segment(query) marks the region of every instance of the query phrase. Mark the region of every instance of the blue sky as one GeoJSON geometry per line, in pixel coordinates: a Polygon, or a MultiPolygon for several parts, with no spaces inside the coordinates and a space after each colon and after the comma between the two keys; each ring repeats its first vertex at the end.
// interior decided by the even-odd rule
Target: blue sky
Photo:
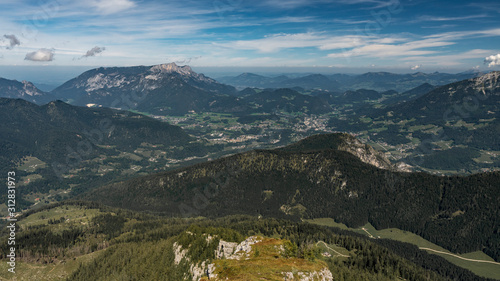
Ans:
{"type": "Polygon", "coordinates": [[[430,71],[453,72],[473,69],[488,70],[500,69],[500,3],[496,1],[359,0],[214,0],[209,1],[177,0],[164,1],[144,0],[0,0],[0,66],[16,65],[25,66],[39,65],[62,66],[114,66],[153,65],[172,61],[197,67],[266,67],[291,68],[302,67],[324,69],[332,68],[337,72],[392,70],[402,72],[430,71]]]}

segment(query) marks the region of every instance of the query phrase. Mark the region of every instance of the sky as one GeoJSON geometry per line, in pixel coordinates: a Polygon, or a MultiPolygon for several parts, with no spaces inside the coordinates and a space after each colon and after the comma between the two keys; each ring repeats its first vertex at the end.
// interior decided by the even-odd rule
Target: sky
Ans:
{"type": "Polygon", "coordinates": [[[39,67],[81,67],[151,65],[172,62],[182,65],[187,64],[199,69],[214,67],[224,68],[235,67],[245,68],[304,69],[347,73],[390,70],[396,72],[457,72],[475,69],[483,71],[500,70],[500,5],[499,1],[355,0],[213,0],[208,1],[178,0],[161,1],[152,0],[0,0],[0,68],[0,77],[10,66],[39,67]]]}

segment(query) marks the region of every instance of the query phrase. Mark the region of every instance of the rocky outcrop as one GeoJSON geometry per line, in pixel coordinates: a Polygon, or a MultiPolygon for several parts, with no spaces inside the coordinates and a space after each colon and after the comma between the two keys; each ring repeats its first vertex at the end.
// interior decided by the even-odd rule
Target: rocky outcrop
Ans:
{"type": "Polygon", "coordinates": [[[262,240],[255,236],[251,236],[244,241],[240,243],[228,242],[220,240],[219,245],[215,253],[215,258],[220,259],[224,258],[227,259],[234,259],[239,260],[247,258],[252,249],[252,245],[254,245],[262,240]]]}
{"type": "Polygon", "coordinates": [[[384,154],[374,149],[369,145],[363,143],[353,136],[348,134],[344,134],[344,143],[338,146],[338,150],[346,151],[354,155],[364,162],[382,169],[386,169],[393,170],[397,168],[388,160],[384,154]]]}
{"type": "Polygon", "coordinates": [[[324,269],[320,271],[308,272],[298,272],[294,274],[293,272],[282,272],[283,276],[284,274],[283,280],[286,281],[296,280],[299,281],[329,281],[333,280],[333,276],[329,269],[328,268],[324,268],[324,269]]]}
{"type": "MultiPolygon", "coordinates": [[[[189,273],[192,277],[192,281],[198,281],[202,277],[207,275],[207,271],[211,277],[215,278],[218,276],[214,273],[215,269],[215,264],[211,263],[208,261],[204,261],[200,263],[190,263],[189,273]]],[[[173,245],[173,250],[175,255],[174,260],[175,265],[179,265],[183,260],[186,262],[191,262],[191,258],[187,254],[189,249],[182,249],[184,248],[175,241],[173,245]]]]}
{"type": "Polygon", "coordinates": [[[215,269],[215,264],[205,261],[199,264],[191,264],[190,271],[192,275],[192,279],[193,281],[197,281],[201,279],[202,277],[207,276],[207,271],[210,278],[210,280],[217,280],[217,274],[214,273],[215,269]]]}
{"type": "MultiPolygon", "coordinates": [[[[239,243],[225,241],[220,239],[212,260],[208,260],[197,262],[192,262],[197,259],[188,256],[189,246],[184,248],[176,242],[172,245],[175,256],[174,261],[175,265],[186,265],[190,268],[183,278],[195,281],[206,280],[208,275],[211,280],[228,280],[226,269],[233,274],[237,273],[239,280],[243,277],[251,277],[256,272],[268,272],[268,268],[274,268],[274,266],[279,266],[283,272],[275,272],[268,276],[261,275],[264,278],[272,278],[267,280],[280,280],[282,275],[282,280],[319,281],[327,281],[334,280],[331,273],[324,262],[301,261],[294,257],[290,261],[289,257],[284,257],[285,248],[282,240],[257,236],[251,236],[239,243]],[[236,269],[248,265],[253,270],[249,272],[236,270],[236,269]],[[262,263],[263,260],[267,262],[262,263]]],[[[202,234],[208,245],[219,237],[216,235],[202,234]]],[[[185,232],[190,235],[196,235],[190,232],[185,232]]]]}
{"type": "Polygon", "coordinates": [[[216,259],[221,259],[231,257],[233,254],[235,249],[238,245],[238,243],[234,242],[227,242],[223,240],[220,240],[216,252],[215,250],[215,255],[216,259]]]}
{"type": "Polygon", "coordinates": [[[500,86],[500,71],[494,71],[476,78],[471,79],[474,81],[473,87],[478,91],[485,93],[485,89],[498,89],[500,86]]]}
{"type": "MultiPolygon", "coordinates": [[[[186,255],[188,251],[187,249],[183,249],[182,246],[176,242],[173,244],[173,248],[175,256],[174,261],[177,266],[182,260],[182,259],[186,258],[186,255]]],[[[188,257],[187,259],[189,259],[188,257]]]]}

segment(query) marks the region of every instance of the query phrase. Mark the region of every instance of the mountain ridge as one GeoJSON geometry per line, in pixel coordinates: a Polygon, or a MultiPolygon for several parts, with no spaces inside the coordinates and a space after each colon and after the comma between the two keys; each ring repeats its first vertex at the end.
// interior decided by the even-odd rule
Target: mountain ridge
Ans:
{"type": "MultiPolygon", "coordinates": [[[[128,109],[137,107],[154,99],[149,94],[160,91],[164,93],[164,102],[169,103],[169,108],[165,106],[164,110],[173,114],[181,114],[198,107],[208,107],[207,101],[202,104],[196,101],[196,98],[207,100],[207,99],[229,98],[237,92],[233,87],[221,84],[201,74],[196,73],[188,66],[178,66],[174,63],[148,66],[98,68],[87,71],[56,88],[51,93],[56,96],[66,100],[73,104],[84,106],[91,104],[96,104],[107,107],[122,108],[128,109]],[[191,101],[197,104],[184,103],[189,106],[187,110],[180,111],[175,109],[180,101],[175,99],[170,102],[169,97],[185,92],[197,96],[191,101]]],[[[159,111],[151,109],[151,113],[159,111]]]]}
{"type": "Polygon", "coordinates": [[[299,151],[306,152],[310,151],[333,150],[345,151],[350,153],[358,158],[363,162],[374,166],[378,168],[392,170],[397,170],[396,166],[382,153],[375,150],[370,146],[359,141],[358,139],[351,135],[346,133],[339,133],[337,134],[324,134],[314,135],[292,144],[279,149],[277,150],[290,151],[299,151]]]}
{"type": "Polygon", "coordinates": [[[409,101],[387,109],[387,111],[391,111],[402,116],[410,117],[424,116],[424,118],[442,118],[444,122],[459,118],[466,120],[470,118],[488,118],[493,115],[487,112],[498,112],[499,107],[497,103],[500,99],[500,71],[496,71],[474,78],[469,79],[438,87],[423,95],[414,100],[409,101]]]}
{"type": "Polygon", "coordinates": [[[16,80],[12,80],[0,78],[0,97],[5,98],[20,98],[38,104],[42,104],[46,103],[55,99],[52,95],[46,92],[39,90],[33,83],[24,80],[20,82],[16,80]]]}
{"type": "Polygon", "coordinates": [[[281,88],[286,87],[290,88],[298,86],[310,90],[316,88],[322,88],[334,92],[351,90],[368,89],[380,92],[391,90],[395,90],[399,92],[404,92],[412,89],[424,83],[428,83],[434,85],[443,85],[479,76],[484,73],[476,72],[468,72],[453,74],[435,72],[433,73],[424,73],[420,72],[405,74],[399,74],[387,72],[368,72],[361,74],[330,74],[326,75],[320,74],[305,74],[299,77],[290,78],[285,76],[275,77],[271,77],[250,73],[246,73],[232,77],[228,76],[219,78],[217,80],[236,87],[281,88]],[[312,81],[316,81],[316,83],[309,83],[312,81]],[[320,78],[319,80],[313,78],[320,78]]]}

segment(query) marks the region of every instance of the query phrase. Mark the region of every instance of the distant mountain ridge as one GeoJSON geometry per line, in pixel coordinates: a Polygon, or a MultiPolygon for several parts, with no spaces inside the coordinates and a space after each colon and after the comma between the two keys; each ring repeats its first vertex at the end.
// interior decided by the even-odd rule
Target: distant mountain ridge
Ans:
{"type": "Polygon", "coordinates": [[[275,111],[294,112],[301,112],[309,114],[322,114],[330,112],[332,109],[330,105],[324,100],[315,96],[305,95],[291,89],[285,88],[272,90],[265,90],[261,92],[248,95],[242,98],[242,101],[248,102],[253,107],[257,107],[252,111],[267,113],[275,111]]]}
{"type": "Polygon", "coordinates": [[[268,88],[270,85],[282,82],[291,79],[288,77],[283,75],[275,77],[269,77],[251,73],[243,73],[234,77],[222,77],[215,80],[219,81],[219,82],[235,86],[242,87],[251,87],[268,88]]]}
{"type": "Polygon", "coordinates": [[[274,77],[269,77],[251,73],[244,73],[234,77],[223,77],[216,79],[222,83],[240,87],[276,88],[290,88],[299,87],[307,89],[315,89],[319,88],[331,91],[336,91],[339,87],[338,83],[321,74],[311,74],[299,77],[291,78],[285,75],[282,75],[274,77]]]}
{"type": "Polygon", "coordinates": [[[237,87],[279,88],[284,88],[301,87],[309,90],[318,88],[335,92],[341,91],[365,89],[374,90],[380,92],[391,90],[395,90],[399,92],[404,92],[417,87],[422,84],[427,83],[434,85],[443,85],[475,77],[482,75],[482,73],[474,72],[465,72],[456,74],[438,73],[424,73],[420,72],[409,74],[398,74],[386,72],[370,72],[359,75],[337,74],[324,75],[320,74],[311,74],[300,77],[290,78],[285,76],[269,77],[250,73],[246,73],[233,77],[221,77],[216,80],[237,87]]]}
{"type": "Polygon", "coordinates": [[[427,73],[419,72],[407,74],[398,74],[386,72],[370,72],[363,74],[350,76],[342,75],[338,78],[334,75],[328,77],[338,82],[345,81],[343,86],[354,90],[364,88],[378,91],[395,90],[399,92],[404,92],[416,87],[424,83],[428,83],[434,85],[443,85],[475,77],[482,75],[482,73],[476,72],[466,72],[454,74],[442,73],[437,72],[431,73],[427,73]]]}
{"type": "Polygon", "coordinates": [[[383,103],[388,105],[411,100],[419,97],[435,89],[437,87],[425,82],[424,84],[404,92],[392,98],[383,101],[383,103]]]}
{"type": "Polygon", "coordinates": [[[19,98],[38,104],[42,104],[46,103],[55,99],[55,98],[48,93],[40,90],[34,85],[31,82],[25,81],[20,82],[15,80],[11,80],[0,78],[0,97],[7,98],[19,98]]]}

